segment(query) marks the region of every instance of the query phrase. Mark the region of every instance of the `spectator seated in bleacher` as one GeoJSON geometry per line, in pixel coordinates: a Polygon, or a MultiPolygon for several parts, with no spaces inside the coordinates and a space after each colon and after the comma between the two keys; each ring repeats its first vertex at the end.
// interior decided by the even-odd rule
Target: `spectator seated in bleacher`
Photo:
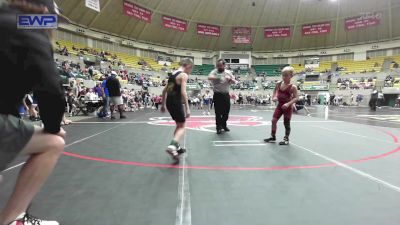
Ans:
{"type": "Polygon", "coordinates": [[[70,78],[74,77],[71,71],[69,63],[66,61],[62,63],[62,74],[60,75],[66,76],[64,77],[70,78]]]}
{"type": "Polygon", "coordinates": [[[138,65],[145,66],[147,65],[146,61],[145,61],[142,59],[141,58],[138,62],[138,65]]]}
{"type": "Polygon", "coordinates": [[[386,77],[384,82],[384,86],[387,87],[393,87],[395,82],[395,78],[393,76],[389,75],[387,76],[386,77]]]}
{"type": "Polygon", "coordinates": [[[59,51],[60,55],[69,56],[69,54],[68,50],[66,46],[65,46],[59,51]]]}
{"type": "Polygon", "coordinates": [[[373,80],[377,78],[374,78],[371,77],[367,79],[365,78],[355,79],[351,78],[341,79],[343,78],[338,78],[337,82],[337,86],[340,90],[351,89],[373,89],[375,86],[375,81],[373,80]]]}

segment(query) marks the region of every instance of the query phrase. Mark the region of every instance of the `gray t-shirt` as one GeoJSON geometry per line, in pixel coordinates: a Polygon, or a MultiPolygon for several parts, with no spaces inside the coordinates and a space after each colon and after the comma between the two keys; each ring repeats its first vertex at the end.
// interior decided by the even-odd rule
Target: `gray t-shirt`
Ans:
{"type": "Polygon", "coordinates": [[[233,79],[234,79],[234,77],[231,71],[227,70],[226,69],[223,73],[219,73],[217,69],[214,69],[210,74],[209,76],[214,76],[218,79],[212,80],[212,81],[214,93],[216,92],[223,93],[229,93],[229,89],[230,85],[231,84],[229,80],[224,77],[229,76],[233,79]]]}

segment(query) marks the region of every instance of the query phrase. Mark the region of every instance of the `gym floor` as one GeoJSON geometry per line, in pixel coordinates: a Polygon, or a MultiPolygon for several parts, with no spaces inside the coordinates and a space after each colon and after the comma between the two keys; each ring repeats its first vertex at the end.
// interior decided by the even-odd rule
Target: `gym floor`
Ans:
{"type": "MultiPolygon", "coordinates": [[[[53,174],[31,205],[30,212],[39,217],[58,220],[62,225],[100,225],[123,224],[152,225],[267,225],[351,225],[400,225],[400,143],[400,118],[398,110],[384,109],[372,112],[365,108],[332,108],[329,113],[329,119],[325,120],[323,107],[312,107],[312,117],[305,117],[302,112],[292,118],[292,132],[289,146],[262,143],[263,138],[269,137],[272,107],[235,107],[231,112],[229,124],[232,132],[215,135],[214,116],[202,116],[201,111],[194,111],[187,124],[188,130],[182,144],[188,149],[178,166],[171,165],[171,159],[164,151],[171,138],[174,127],[167,114],[151,111],[128,113],[128,119],[111,121],[93,118],[81,120],[65,128],[68,133],[67,146],[53,174]]],[[[19,158],[2,174],[5,179],[0,190],[0,208],[4,206],[6,198],[10,193],[24,158],[19,158]]],[[[284,128],[280,120],[277,133],[279,141],[283,136],[284,128]]]]}

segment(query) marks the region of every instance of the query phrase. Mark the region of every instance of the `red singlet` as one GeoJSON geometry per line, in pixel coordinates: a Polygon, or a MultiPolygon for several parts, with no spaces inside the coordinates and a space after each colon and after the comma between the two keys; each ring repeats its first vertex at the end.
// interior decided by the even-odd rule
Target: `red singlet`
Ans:
{"type": "Polygon", "coordinates": [[[292,93],[291,88],[292,90],[292,84],[289,84],[286,89],[282,91],[281,88],[281,84],[284,82],[281,82],[277,84],[277,90],[278,106],[277,106],[273,115],[274,118],[279,119],[283,114],[284,116],[284,120],[288,121],[289,120],[291,119],[293,110],[292,107],[288,107],[287,109],[283,109],[282,106],[287,103],[291,101],[293,97],[292,98],[292,93]]]}

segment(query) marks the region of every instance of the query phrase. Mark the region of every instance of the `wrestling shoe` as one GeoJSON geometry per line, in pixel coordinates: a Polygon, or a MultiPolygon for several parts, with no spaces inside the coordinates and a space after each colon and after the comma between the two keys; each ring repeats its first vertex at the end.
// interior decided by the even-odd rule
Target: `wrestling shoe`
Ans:
{"type": "Polygon", "coordinates": [[[17,217],[18,218],[9,224],[10,225],[59,225],[59,223],[55,221],[47,221],[36,218],[32,216],[27,213],[24,213],[17,217]]]}
{"type": "Polygon", "coordinates": [[[178,147],[174,145],[169,145],[167,148],[166,152],[171,156],[173,160],[173,164],[175,165],[179,164],[180,160],[179,156],[185,152],[185,150],[179,147],[181,146],[178,146],[178,147]]]}
{"type": "Polygon", "coordinates": [[[230,132],[230,129],[228,127],[224,127],[223,130],[226,132],[230,132]]]}
{"type": "Polygon", "coordinates": [[[181,155],[185,153],[186,153],[186,149],[182,148],[179,146],[177,152],[180,156],[181,155]]]}
{"type": "Polygon", "coordinates": [[[264,139],[264,142],[269,143],[275,143],[276,141],[276,137],[274,136],[269,137],[271,138],[264,139]]]}
{"type": "Polygon", "coordinates": [[[283,141],[279,142],[279,145],[289,145],[289,138],[288,137],[284,137],[283,141]]]}

